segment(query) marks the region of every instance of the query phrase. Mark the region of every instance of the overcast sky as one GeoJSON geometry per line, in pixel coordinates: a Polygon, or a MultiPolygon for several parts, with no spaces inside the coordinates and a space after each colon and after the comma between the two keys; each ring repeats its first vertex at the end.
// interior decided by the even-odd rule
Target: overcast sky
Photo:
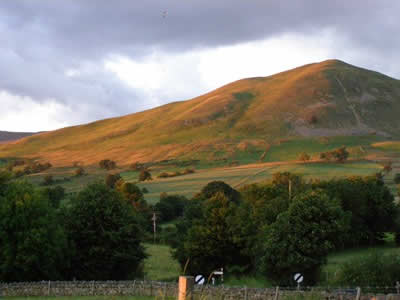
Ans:
{"type": "Polygon", "coordinates": [[[363,67],[376,70],[396,78],[400,78],[400,1],[395,0],[183,0],[9,0],[0,0],[0,130],[17,131],[30,131],[49,130],[135,112],[174,101],[192,98],[235,80],[247,77],[265,76],[305,64],[335,58],[363,67]]]}

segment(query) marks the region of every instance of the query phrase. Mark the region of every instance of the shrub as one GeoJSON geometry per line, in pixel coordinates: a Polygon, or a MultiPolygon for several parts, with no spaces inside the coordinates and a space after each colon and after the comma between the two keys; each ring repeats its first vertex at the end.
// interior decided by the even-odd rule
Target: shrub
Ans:
{"type": "Polygon", "coordinates": [[[139,177],[139,181],[153,180],[152,179],[151,173],[148,170],[142,169],[140,172],[139,177]]]}
{"type": "Polygon", "coordinates": [[[299,156],[299,160],[303,161],[304,162],[309,161],[310,159],[310,155],[309,155],[305,152],[301,153],[299,156]]]}
{"type": "Polygon", "coordinates": [[[142,188],[142,193],[144,194],[149,193],[148,189],[145,187],[142,188]]]}
{"type": "Polygon", "coordinates": [[[121,178],[120,174],[116,173],[118,174],[108,174],[105,179],[105,182],[108,187],[113,188],[114,188],[116,184],[121,178]]]}
{"type": "Polygon", "coordinates": [[[320,158],[324,160],[330,161],[334,161],[342,163],[348,159],[349,153],[346,149],[346,147],[342,147],[332,151],[324,152],[320,154],[320,158]]]}
{"type": "Polygon", "coordinates": [[[392,254],[386,255],[376,252],[365,257],[357,257],[347,262],[340,266],[337,282],[342,285],[351,286],[376,286],[380,287],[387,286],[394,286],[398,279],[398,274],[400,274],[400,254],[392,254]]]}
{"type": "Polygon", "coordinates": [[[394,181],[396,184],[400,184],[400,173],[396,173],[394,177],[394,181]]]}
{"type": "Polygon", "coordinates": [[[43,181],[43,185],[52,185],[54,182],[53,176],[49,174],[45,176],[43,181]]]}
{"type": "Polygon", "coordinates": [[[108,159],[104,159],[99,162],[99,167],[103,169],[109,170],[114,169],[116,168],[116,164],[115,161],[110,160],[108,159]]]}
{"type": "Polygon", "coordinates": [[[85,170],[81,167],[78,167],[74,172],[75,176],[83,176],[85,174],[85,170]]]}

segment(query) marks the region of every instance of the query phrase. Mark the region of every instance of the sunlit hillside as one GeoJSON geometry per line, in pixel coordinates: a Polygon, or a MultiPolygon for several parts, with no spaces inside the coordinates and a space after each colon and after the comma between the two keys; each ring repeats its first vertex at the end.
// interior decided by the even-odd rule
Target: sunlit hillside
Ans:
{"type": "Polygon", "coordinates": [[[399,137],[400,119],[400,81],[375,72],[353,66],[337,60],[330,60],[308,65],[267,77],[250,78],[237,81],[206,94],[190,100],[172,103],[146,111],[117,118],[107,119],[84,125],[66,128],[29,137],[19,141],[0,146],[0,157],[27,157],[50,161],[53,165],[66,166],[78,161],[85,165],[93,164],[104,158],[115,160],[120,166],[138,161],[144,162],[174,159],[185,160],[233,160],[249,153],[255,153],[253,159],[262,161],[269,149],[284,141],[306,137],[361,136],[381,137],[385,139],[399,137]]]}

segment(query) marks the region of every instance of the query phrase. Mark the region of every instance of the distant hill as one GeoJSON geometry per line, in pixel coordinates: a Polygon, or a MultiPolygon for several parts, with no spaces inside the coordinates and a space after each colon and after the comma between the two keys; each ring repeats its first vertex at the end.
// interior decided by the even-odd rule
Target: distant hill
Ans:
{"type": "Polygon", "coordinates": [[[87,164],[93,164],[104,158],[116,160],[118,164],[127,164],[138,161],[142,162],[157,161],[172,159],[181,160],[215,160],[241,156],[254,149],[268,149],[268,146],[281,140],[301,137],[374,135],[396,138],[400,136],[400,81],[376,72],[356,67],[338,60],[330,60],[307,65],[271,76],[243,79],[224,86],[209,93],[187,101],[175,102],[145,111],[121,117],[103,120],[84,125],[65,128],[32,136],[11,144],[0,146],[0,156],[38,157],[57,165],[71,165],[75,160],[87,164]]]}
{"type": "Polygon", "coordinates": [[[36,133],[24,132],[16,132],[0,131],[0,143],[11,141],[13,141],[26,137],[31,136],[36,133]]]}

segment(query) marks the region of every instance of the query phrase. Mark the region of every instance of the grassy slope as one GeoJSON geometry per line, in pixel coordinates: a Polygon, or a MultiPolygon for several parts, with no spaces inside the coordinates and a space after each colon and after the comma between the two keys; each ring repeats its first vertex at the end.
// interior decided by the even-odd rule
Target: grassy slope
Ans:
{"type": "Polygon", "coordinates": [[[400,112],[400,104],[396,97],[400,94],[400,85],[398,81],[377,73],[354,67],[339,61],[326,61],[321,63],[308,65],[272,76],[240,80],[188,101],[173,103],[142,112],[118,118],[104,120],[85,125],[66,128],[56,131],[39,134],[21,141],[0,146],[0,157],[22,157],[38,158],[49,161],[55,165],[67,166],[78,160],[86,164],[93,164],[104,158],[115,159],[120,165],[136,161],[158,161],[166,159],[199,159],[203,161],[236,160],[251,162],[257,161],[265,150],[275,145],[280,139],[303,135],[329,135],[352,134],[347,128],[363,129],[365,133],[384,131],[396,135],[400,122],[397,117],[400,112]],[[319,118],[317,124],[307,124],[306,119],[311,115],[315,115],[319,118]],[[353,111],[360,115],[364,124],[358,124],[353,111]],[[339,86],[338,79],[345,88],[339,86]]]}

